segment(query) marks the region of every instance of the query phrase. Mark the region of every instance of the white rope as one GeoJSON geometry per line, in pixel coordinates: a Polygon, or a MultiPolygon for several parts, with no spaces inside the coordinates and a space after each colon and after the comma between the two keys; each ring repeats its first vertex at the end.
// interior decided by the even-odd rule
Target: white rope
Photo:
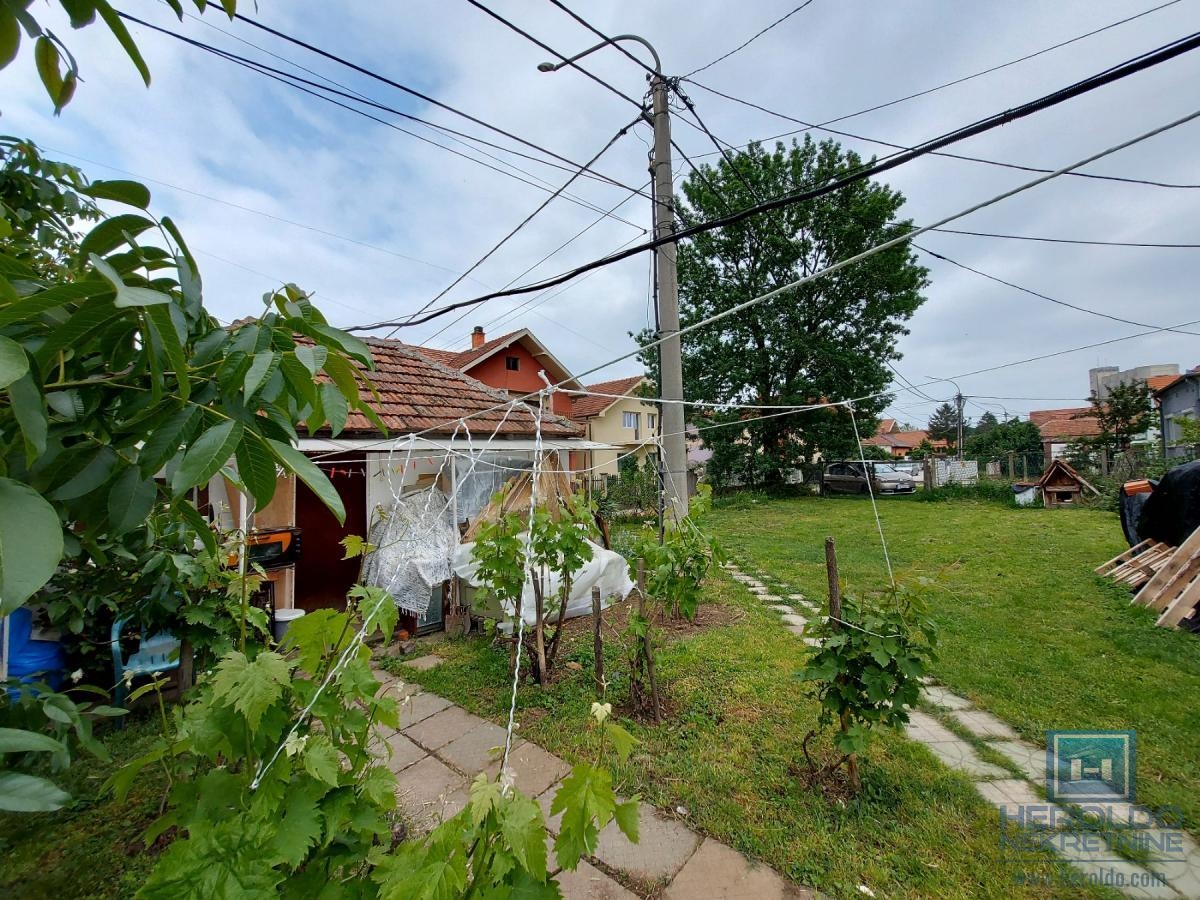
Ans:
{"type": "MultiPolygon", "coordinates": [[[[894,590],[896,586],[892,565],[873,487],[873,478],[870,469],[864,466],[864,471],[869,494],[879,535],[891,586],[894,590]]],[[[848,403],[847,408],[850,414],[852,424],[861,459],[865,453],[857,426],[853,403],[848,403]]]]}
{"type": "MultiPolygon", "coordinates": [[[[515,725],[515,713],[520,676],[520,666],[523,649],[524,615],[522,599],[519,595],[513,608],[516,620],[514,632],[516,640],[512,684],[504,748],[500,770],[500,788],[506,795],[510,792],[514,782],[514,774],[508,765],[515,725]]],[[[533,591],[531,561],[534,520],[536,511],[540,465],[542,460],[541,429],[542,414],[545,396],[554,389],[550,388],[537,392],[538,407],[536,413],[527,406],[533,416],[535,425],[535,439],[534,462],[530,480],[530,503],[524,548],[522,594],[523,596],[525,578],[529,578],[531,591],[533,591]]]]}

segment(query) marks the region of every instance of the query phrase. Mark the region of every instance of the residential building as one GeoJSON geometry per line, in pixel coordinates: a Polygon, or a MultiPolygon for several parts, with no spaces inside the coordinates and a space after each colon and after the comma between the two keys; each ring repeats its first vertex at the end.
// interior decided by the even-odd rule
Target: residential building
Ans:
{"type": "MultiPolygon", "coordinates": [[[[571,389],[583,387],[571,374],[528,329],[520,329],[489,340],[481,326],[475,326],[471,338],[471,347],[460,351],[441,350],[425,347],[413,348],[434,361],[455,369],[489,386],[505,392],[511,397],[525,396],[546,386],[539,373],[544,371],[549,382],[571,389]]],[[[572,415],[571,396],[565,393],[554,393],[551,398],[552,412],[568,418],[572,415]]]]}
{"type": "MultiPolygon", "coordinates": [[[[301,433],[298,446],[324,469],[346,510],[345,521],[341,524],[307,486],[283,475],[273,501],[248,519],[250,530],[299,528],[303,544],[295,565],[269,572],[274,607],[310,610],[344,606],[347,591],[359,578],[362,560],[346,558],[342,540],[353,535],[367,540],[375,527],[391,516],[398,496],[436,486],[444,493],[449,523],[469,523],[514,473],[530,466],[540,430],[541,448],[564,462],[599,445],[582,440],[583,427],[546,409],[538,426],[527,412],[507,414],[503,406],[510,396],[433,359],[424,349],[389,340],[369,339],[376,369],[368,375],[379,394],[372,406],[388,430],[385,437],[363,415],[352,411],[341,434],[333,438],[327,426],[315,434],[301,433]],[[458,421],[468,416],[466,434],[458,421]]],[[[233,484],[218,476],[209,487],[211,507],[236,524],[240,519],[240,498],[233,484]]],[[[402,615],[403,626],[414,632],[421,626],[437,627],[442,615],[441,584],[426,616],[402,615]]]]}
{"type": "Polygon", "coordinates": [[[573,459],[571,469],[588,468],[593,475],[618,474],[620,458],[629,458],[639,462],[648,455],[657,453],[660,426],[657,405],[642,398],[641,390],[648,380],[642,375],[589,385],[584,389],[591,393],[573,397],[571,418],[585,427],[584,438],[590,442],[612,445],[614,449],[593,449],[586,451],[586,458],[579,466],[573,459]]]}
{"type": "Polygon", "coordinates": [[[1146,381],[1153,391],[1164,383],[1163,379],[1172,379],[1180,374],[1178,364],[1150,364],[1122,370],[1115,366],[1097,367],[1089,370],[1089,384],[1091,394],[1104,400],[1115,386],[1130,384],[1135,381],[1146,381]]]}
{"type": "Polygon", "coordinates": [[[1180,431],[1178,421],[1184,417],[1200,418],[1200,365],[1175,378],[1155,391],[1154,400],[1158,408],[1163,455],[1169,457],[1189,456],[1194,452],[1192,448],[1180,445],[1180,431]]]}
{"type": "Polygon", "coordinates": [[[1046,464],[1065,456],[1068,446],[1083,439],[1098,436],[1101,432],[1099,421],[1095,416],[1091,406],[1030,411],[1028,420],[1038,427],[1042,437],[1044,457],[1046,464]]]}
{"type": "Polygon", "coordinates": [[[882,419],[874,436],[863,441],[863,445],[883,448],[895,458],[906,458],[924,442],[928,441],[936,451],[946,451],[950,445],[943,439],[931,440],[928,431],[922,430],[901,431],[895,419],[882,419]]]}

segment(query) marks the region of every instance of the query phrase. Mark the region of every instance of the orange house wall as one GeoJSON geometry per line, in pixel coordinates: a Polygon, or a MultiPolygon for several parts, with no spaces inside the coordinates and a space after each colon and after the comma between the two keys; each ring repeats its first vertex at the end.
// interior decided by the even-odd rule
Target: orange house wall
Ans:
{"type": "MultiPolygon", "coordinates": [[[[532,393],[542,388],[546,385],[537,374],[544,366],[524,347],[518,343],[497,352],[492,356],[465,371],[469,376],[497,389],[517,393],[532,393]],[[520,361],[518,371],[508,371],[505,358],[510,356],[516,356],[520,361]]],[[[556,391],[552,396],[552,408],[554,413],[561,416],[569,416],[571,411],[570,395],[556,391]]],[[[553,383],[556,379],[553,373],[546,373],[553,383]]]]}

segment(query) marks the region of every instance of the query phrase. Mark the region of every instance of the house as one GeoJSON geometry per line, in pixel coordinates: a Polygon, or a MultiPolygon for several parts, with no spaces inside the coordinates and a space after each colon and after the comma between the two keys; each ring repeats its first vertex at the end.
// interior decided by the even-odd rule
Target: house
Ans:
{"type": "Polygon", "coordinates": [[[1029,421],[1038,427],[1042,438],[1044,458],[1047,462],[1063,457],[1069,445],[1087,438],[1099,436],[1101,432],[1099,420],[1095,417],[1093,407],[1084,407],[1029,411],[1029,421]]]}
{"type": "Polygon", "coordinates": [[[1055,459],[1049,465],[1037,483],[1037,487],[1042,495],[1044,506],[1050,508],[1062,506],[1077,505],[1086,499],[1085,490],[1098,497],[1101,493],[1083,478],[1077,471],[1062,459],[1055,459]]]}
{"type": "MultiPolygon", "coordinates": [[[[334,438],[326,426],[314,435],[301,434],[298,447],[324,469],[346,510],[345,524],[341,524],[310,489],[290,476],[281,476],[275,497],[265,508],[247,517],[250,533],[277,528],[299,529],[302,545],[295,564],[269,572],[269,591],[274,609],[343,607],[348,589],[359,580],[362,559],[346,558],[342,540],[353,535],[367,540],[377,526],[387,522],[401,495],[437,485],[448,499],[443,531],[472,520],[513,473],[530,467],[540,430],[528,411],[506,408],[510,394],[485,385],[456,368],[434,360],[425,350],[395,341],[368,339],[376,369],[369,375],[380,396],[371,404],[389,431],[385,437],[361,414],[352,411],[342,432],[334,438]],[[469,434],[456,421],[469,415],[469,434]]],[[[581,453],[610,447],[582,440],[583,427],[547,409],[540,418],[541,447],[564,462],[581,453]]],[[[241,522],[240,496],[232,484],[219,477],[209,487],[213,509],[223,508],[229,520],[241,522]]],[[[411,631],[437,628],[443,616],[441,585],[437,584],[427,613],[421,617],[402,611],[402,626],[411,631]]]]}
{"type": "Polygon", "coordinates": [[[1122,371],[1116,366],[1097,367],[1089,370],[1089,383],[1091,394],[1101,399],[1106,399],[1113,388],[1139,381],[1145,381],[1152,390],[1157,390],[1164,380],[1169,380],[1179,376],[1179,366],[1175,364],[1149,364],[1122,371]]]}
{"type": "Polygon", "coordinates": [[[1189,457],[1194,450],[1180,444],[1180,429],[1177,421],[1185,417],[1200,418],[1200,365],[1184,374],[1177,376],[1155,390],[1154,400],[1158,408],[1163,455],[1167,457],[1189,457]]]}
{"type": "Polygon", "coordinates": [[[947,450],[949,445],[945,439],[931,440],[928,432],[923,430],[900,431],[894,419],[883,419],[873,437],[863,440],[864,446],[872,446],[882,448],[895,458],[906,458],[923,443],[927,440],[935,450],[947,450]]]}
{"type": "MultiPolygon", "coordinates": [[[[583,387],[572,375],[528,329],[522,329],[488,340],[482,326],[474,326],[470,348],[460,351],[439,350],[426,347],[412,348],[434,361],[463,373],[484,384],[505,392],[511,397],[525,396],[546,387],[539,373],[544,371],[550,382],[572,390],[583,387]]],[[[570,417],[572,413],[571,397],[564,393],[556,393],[551,398],[552,412],[563,417],[570,417]]]]}
{"type": "Polygon", "coordinates": [[[658,409],[656,405],[643,399],[641,392],[648,379],[639,375],[590,385],[585,388],[589,393],[572,397],[571,418],[584,427],[586,440],[613,446],[612,450],[598,449],[586,451],[586,459],[572,461],[572,469],[588,468],[594,475],[616,475],[619,470],[619,459],[628,458],[641,462],[646,456],[657,453],[659,430],[658,409]]]}

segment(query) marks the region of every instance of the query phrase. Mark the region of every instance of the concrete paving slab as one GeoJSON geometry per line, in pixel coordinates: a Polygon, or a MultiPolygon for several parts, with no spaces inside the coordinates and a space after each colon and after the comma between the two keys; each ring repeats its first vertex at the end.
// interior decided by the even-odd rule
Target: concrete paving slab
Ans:
{"type": "MultiPolygon", "coordinates": [[[[637,896],[626,889],[610,877],[582,859],[575,871],[563,871],[556,877],[564,900],[637,900],[637,896]]],[[[553,851],[549,854],[553,860],[553,851]]]]}
{"type": "MultiPolygon", "coordinates": [[[[553,793],[549,789],[556,786],[558,782],[569,774],[570,766],[560,758],[531,743],[524,742],[514,747],[509,757],[509,766],[513,773],[516,787],[525,795],[539,797],[549,791],[551,796],[547,797],[544,806],[545,815],[549,818],[549,808],[553,793]]],[[[499,774],[500,761],[496,760],[487,767],[488,776],[494,778],[499,774]]]]}
{"type": "Polygon", "coordinates": [[[980,759],[972,746],[964,740],[959,739],[951,742],[934,742],[925,744],[933,754],[949,767],[962,772],[976,779],[989,778],[1011,778],[1010,773],[1005,769],[980,759]]]}
{"type": "Polygon", "coordinates": [[[397,777],[396,793],[399,804],[418,830],[426,832],[448,815],[452,815],[463,807],[468,797],[466,779],[432,756],[428,756],[422,760],[404,769],[397,777]]]}
{"type": "Polygon", "coordinates": [[[434,694],[423,692],[412,695],[401,704],[400,723],[402,730],[448,708],[452,705],[448,700],[434,694]]]}
{"type": "MultiPolygon", "coordinates": [[[[1043,811],[1052,806],[1035,793],[1031,785],[1023,779],[998,779],[991,781],[984,781],[976,783],[976,789],[983,798],[1011,817],[1016,817],[1019,813],[1018,807],[1033,806],[1043,811]]],[[[1064,809],[1060,814],[1053,816],[1058,821],[1063,821],[1068,817],[1064,809]]]]}
{"type": "Polygon", "coordinates": [[[971,709],[953,711],[954,718],[973,734],[985,740],[1001,740],[1012,741],[1019,740],[1019,736],[1009,725],[998,718],[982,710],[971,709]]]}
{"type": "Polygon", "coordinates": [[[794,611],[792,607],[784,604],[773,604],[768,608],[785,615],[793,615],[794,611]]]}
{"type": "Polygon", "coordinates": [[[441,664],[444,660],[439,656],[431,654],[409,659],[402,659],[401,662],[405,665],[420,671],[426,671],[435,667],[441,664]]]}
{"type": "Polygon", "coordinates": [[[960,740],[955,734],[930,715],[913,709],[910,713],[910,719],[906,726],[906,733],[909,738],[924,743],[946,743],[960,740]]]}
{"type": "Polygon", "coordinates": [[[788,599],[799,601],[807,600],[806,596],[801,593],[794,593],[792,594],[788,594],[788,599]]]}
{"type": "Polygon", "coordinates": [[[1163,881],[1155,882],[1154,876],[1141,866],[1120,858],[1098,835],[1081,833],[1077,844],[1070,835],[1068,840],[1056,842],[1055,847],[1060,851],[1060,855],[1086,876],[1100,884],[1119,886],[1119,890],[1126,896],[1140,898],[1176,898],[1180,895],[1163,881]]]}
{"type": "MultiPolygon", "coordinates": [[[[821,643],[818,639],[809,637],[804,637],[803,640],[806,645],[813,648],[820,647],[821,643]]],[[[789,626],[790,631],[794,626],[789,626]]],[[[803,633],[802,629],[799,633],[803,633]]]]}
{"type": "MultiPolygon", "coordinates": [[[[506,735],[505,728],[482,720],[479,724],[445,744],[438,751],[438,756],[446,762],[472,777],[487,768],[503,751],[506,735]]],[[[421,727],[425,724],[432,724],[434,720],[428,720],[421,727]]]]}
{"type": "Polygon", "coordinates": [[[428,750],[437,750],[485,722],[456,706],[452,706],[402,730],[413,740],[428,750]]]}
{"type": "Polygon", "coordinates": [[[788,884],[770,868],[754,865],[739,852],[719,842],[706,838],[662,894],[663,900],[696,900],[701,897],[710,900],[742,900],[747,897],[756,900],[783,900],[788,884]]]}
{"type": "Polygon", "coordinates": [[[991,746],[1015,764],[1022,773],[1031,781],[1041,784],[1045,783],[1047,767],[1046,748],[1022,741],[1011,741],[1005,740],[992,742],[991,746]]]}
{"type": "Polygon", "coordinates": [[[788,631],[797,636],[803,638],[805,633],[804,626],[802,625],[797,625],[791,624],[785,626],[788,631]]]}
{"type": "Polygon", "coordinates": [[[633,844],[621,833],[615,821],[611,822],[601,831],[596,851],[593,855],[608,867],[626,872],[636,878],[647,880],[669,879],[676,875],[691,856],[700,843],[700,837],[684,825],[662,815],[653,807],[645,803],[639,803],[639,844],[633,844]]]}
{"type": "Polygon", "coordinates": [[[554,835],[558,833],[563,813],[551,815],[551,807],[553,799],[561,783],[556,782],[535,798],[541,807],[548,831],[554,835]]]}
{"type": "Polygon", "coordinates": [[[372,750],[391,771],[397,773],[426,757],[427,753],[400,732],[393,732],[388,735],[379,739],[378,743],[372,741],[372,750]]]}
{"type": "Polygon", "coordinates": [[[921,693],[922,697],[934,705],[951,710],[968,710],[972,708],[971,702],[941,686],[930,686],[923,689],[921,693]]]}
{"type": "Polygon", "coordinates": [[[789,626],[796,626],[802,629],[806,628],[808,624],[808,620],[801,616],[794,614],[786,614],[781,616],[782,621],[789,626]]]}

